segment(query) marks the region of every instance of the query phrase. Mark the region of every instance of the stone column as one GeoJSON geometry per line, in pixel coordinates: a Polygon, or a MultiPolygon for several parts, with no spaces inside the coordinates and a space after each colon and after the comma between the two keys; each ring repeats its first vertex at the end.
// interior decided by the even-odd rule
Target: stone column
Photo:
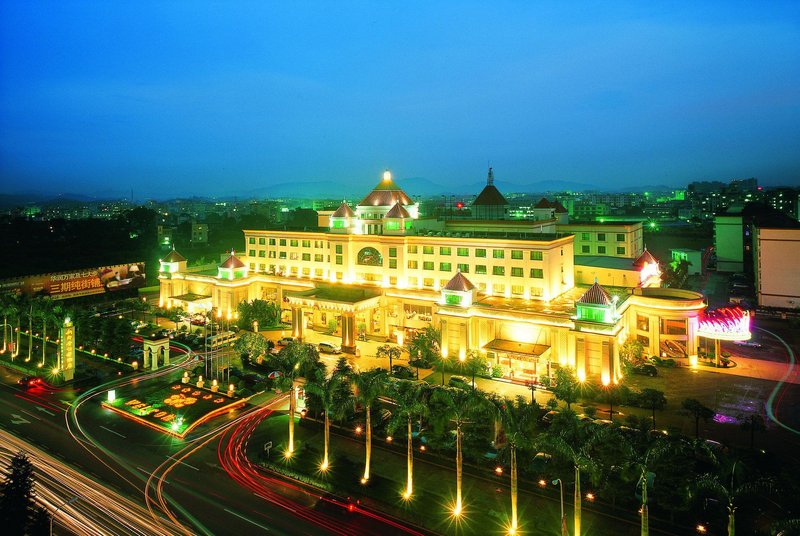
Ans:
{"type": "Polygon", "coordinates": [[[303,340],[304,334],[304,323],[303,310],[301,306],[292,305],[292,336],[301,341],[303,340]]]}
{"type": "Polygon", "coordinates": [[[356,348],[356,329],[355,314],[352,312],[343,312],[341,315],[341,330],[342,344],[341,344],[343,352],[351,354],[355,354],[356,348]]]}
{"type": "Polygon", "coordinates": [[[441,346],[441,353],[443,357],[448,358],[449,356],[449,338],[447,320],[443,319],[440,322],[441,346]]]}

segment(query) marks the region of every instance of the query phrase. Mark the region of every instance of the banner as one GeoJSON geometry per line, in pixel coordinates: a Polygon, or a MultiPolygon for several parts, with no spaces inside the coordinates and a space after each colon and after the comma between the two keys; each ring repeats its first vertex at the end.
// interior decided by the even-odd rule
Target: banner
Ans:
{"type": "Polygon", "coordinates": [[[28,276],[0,281],[0,292],[16,292],[28,295],[46,295],[56,299],[63,299],[143,287],[145,283],[145,262],[137,262],[130,264],[125,264],[63,272],[28,276]]]}

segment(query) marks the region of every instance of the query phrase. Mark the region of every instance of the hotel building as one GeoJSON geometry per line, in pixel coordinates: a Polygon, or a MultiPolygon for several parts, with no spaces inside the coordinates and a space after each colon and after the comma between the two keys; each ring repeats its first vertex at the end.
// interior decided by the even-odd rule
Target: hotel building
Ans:
{"type": "MultiPolygon", "coordinates": [[[[180,306],[191,312],[212,309],[230,314],[242,300],[269,299],[281,304],[294,336],[303,337],[308,329],[327,330],[334,320],[344,351],[355,352],[358,335],[401,344],[417,330],[433,324],[442,332],[442,354],[453,359],[463,359],[469,351],[485,352],[493,366],[501,367],[504,376],[517,379],[539,379],[560,366],[574,367],[579,378],[598,378],[607,383],[621,378],[619,348],[629,336],[642,340],[648,353],[681,357],[696,354],[698,317],[706,307],[702,295],[693,292],[650,287],[658,263],[646,251],[637,259],[627,258],[631,270],[647,270],[647,278],[633,274],[629,285],[604,288],[598,283],[575,286],[575,235],[555,232],[556,220],[530,222],[523,228],[506,221],[460,221],[437,226],[419,217],[418,205],[398,187],[387,170],[379,184],[354,208],[344,203],[329,217],[326,231],[244,230],[245,251],[239,256],[232,254],[218,267],[188,270],[185,259],[173,251],[161,262],[160,299],[166,306],[180,306]]],[[[503,206],[485,208],[486,213],[504,214],[503,206]]]]}

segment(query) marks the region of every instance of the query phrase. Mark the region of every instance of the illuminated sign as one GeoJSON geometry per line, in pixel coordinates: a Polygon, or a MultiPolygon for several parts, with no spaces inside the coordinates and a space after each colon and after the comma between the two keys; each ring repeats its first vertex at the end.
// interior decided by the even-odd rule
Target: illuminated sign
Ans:
{"type": "Polygon", "coordinates": [[[718,309],[711,311],[707,311],[699,319],[698,336],[715,339],[733,341],[749,340],[751,338],[750,325],[750,316],[749,312],[738,307],[727,307],[718,309]]]}
{"type": "Polygon", "coordinates": [[[66,318],[63,326],[60,327],[59,340],[60,338],[60,348],[61,368],[63,371],[65,381],[70,381],[74,378],[75,364],[75,328],[70,318],[66,318]]]}
{"type": "Polygon", "coordinates": [[[143,262],[108,266],[55,273],[34,275],[0,281],[0,291],[15,291],[28,295],[35,295],[44,294],[56,299],[62,299],[142,287],[145,283],[145,265],[143,262]]]}

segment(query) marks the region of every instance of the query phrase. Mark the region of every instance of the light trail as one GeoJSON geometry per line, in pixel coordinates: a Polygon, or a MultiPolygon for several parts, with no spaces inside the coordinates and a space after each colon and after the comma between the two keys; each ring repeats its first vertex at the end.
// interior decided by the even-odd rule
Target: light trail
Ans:
{"type": "MultiPolygon", "coordinates": [[[[794,371],[796,364],[795,354],[791,348],[781,337],[774,333],[763,328],[757,327],[759,330],[769,334],[776,338],[785,348],[789,357],[789,365],[786,372],[771,393],[766,403],[766,413],[771,420],[783,428],[797,435],[800,435],[800,431],[787,425],[780,420],[777,415],[777,409],[775,408],[776,398],[778,394],[785,386],[786,381],[794,371]]],[[[778,406],[782,399],[782,395],[778,400],[778,406]]]]}
{"type": "Polygon", "coordinates": [[[180,534],[178,530],[165,521],[158,527],[154,526],[147,511],[140,505],[74,469],[41,450],[13,436],[4,430],[0,430],[0,463],[7,465],[16,452],[24,452],[29,458],[34,467],[36,482],[36,500],[52,514],[58,508],[53,522],[75,534],[96,536],[117,535],[168,536],[180,534]],[[75,497],[79,498],[68,504],[75,497]]]}

